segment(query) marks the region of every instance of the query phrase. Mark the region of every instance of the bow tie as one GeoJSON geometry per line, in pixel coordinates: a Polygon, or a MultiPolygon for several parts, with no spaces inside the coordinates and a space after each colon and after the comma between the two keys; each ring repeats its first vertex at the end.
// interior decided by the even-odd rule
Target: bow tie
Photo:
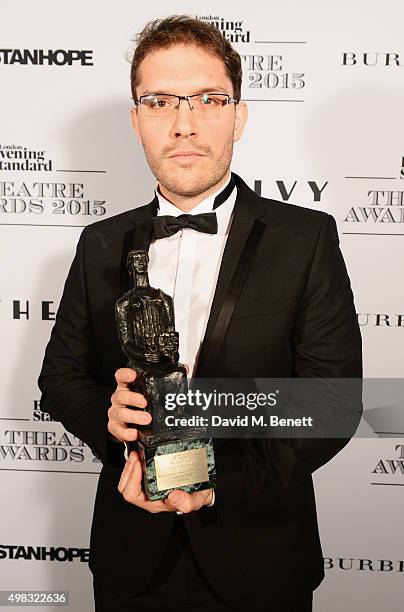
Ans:
{"type": "Polygon", "coordinates": [[[208,213],[204,213],[194,215],[190,214],[184,214],[177,216],[163,215],[152,218],[154,234],[156,239],[164,238],[173,235],[181,229],[188,228],[201,232],[211,234],[216,234],[218,229],[216,213],[212,212],[208,213]]]}

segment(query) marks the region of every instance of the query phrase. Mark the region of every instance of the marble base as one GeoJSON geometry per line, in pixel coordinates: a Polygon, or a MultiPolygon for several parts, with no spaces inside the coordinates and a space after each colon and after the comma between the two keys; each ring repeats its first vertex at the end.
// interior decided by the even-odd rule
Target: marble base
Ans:
{"type": "Polygon", "coordinates": [[[212,438],[199,438],[168,441],[157,444],[151,444],[145,439],[138,443],[143,469],[143,486],[148,499],[153,501],[166,498],[172,490],[184,490],[190,493],[216,487],[216,473],[214,455],[213,442],[212,438]],[[205,463],[200,461],[200,457],[204,458],[205,463]],[[177,484],[185,480],[186,484],[177,484]]]}

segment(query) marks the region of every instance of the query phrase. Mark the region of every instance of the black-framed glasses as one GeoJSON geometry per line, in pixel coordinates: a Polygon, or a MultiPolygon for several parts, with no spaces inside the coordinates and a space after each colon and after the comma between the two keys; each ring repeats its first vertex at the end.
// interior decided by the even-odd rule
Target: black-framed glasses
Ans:
{"type": "Polygon", "coordinates": [[[190,109],[199,117],[206,119],[213,119],[221,116],[224,108],[232,103],[237,104],[237,100],[228,94],[222,93],[202,93],[185,96],[181,96],[170,94],[160,94],[148,94],[140,96],[138,100],[134,103],[141,108],[144,115],[150,117],[164,117],[169,116],[173,113],[174,109],[178,109],[182,100],[187,100],[190,109]]]}

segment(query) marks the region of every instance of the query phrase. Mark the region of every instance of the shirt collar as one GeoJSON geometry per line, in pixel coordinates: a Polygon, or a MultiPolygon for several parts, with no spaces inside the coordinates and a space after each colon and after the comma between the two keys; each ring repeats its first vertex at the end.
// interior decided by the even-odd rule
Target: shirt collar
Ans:
{"type": "MultiPolygon", "coordinates": [[[[229,230],[231,217],[237,193],[237,187],[236,185],[227,200],[215,209],[218,225],[218,234],[223,235],[227,234],[229,230]]],[[[157,212],[157,216],[164,215],[178,216],[185,213],[166,199],[159,191],[157,186],[155,190],[159,207],[157,212]]],[[[188,213],[191,214],[199,214],[208,212],[212,212],[215,198],[220,192],[226,188],[230,181],[231,174],[228,179],[219,189],[203,200],[188,213]]],[[[169,238],[174,238],[179,236],[180,232],[169,238]]]]}

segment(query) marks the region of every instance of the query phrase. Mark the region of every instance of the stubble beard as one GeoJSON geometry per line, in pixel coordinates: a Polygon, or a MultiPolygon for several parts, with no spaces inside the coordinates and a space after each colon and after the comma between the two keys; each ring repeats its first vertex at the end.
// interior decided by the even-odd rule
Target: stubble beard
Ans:
{"type": "Polygon", "coordinates": [[[146,146],[144,146],[145,155],[149,166],[153,174],[157,180],[166,190],[175,195],[183,197],[190,196],[197,196],[215,187],[222,179],[229,170],[233,154],[233,141],[231,138],[224,146],[221,153],[216,159],[212,159],[208,152],[208,158],[210,159],[209,170],[206,170],[205,164],[201,164],[202,168],[198,171],[198,166],[199,162],[191,162],[188,164],[183,164],[177,168],[174,167],[175,162],[169,161],[167,164],[167,158],[154,158],[150,153],[146,146]],[[172,168],[167,168],[169,164],[172,168]]]}

